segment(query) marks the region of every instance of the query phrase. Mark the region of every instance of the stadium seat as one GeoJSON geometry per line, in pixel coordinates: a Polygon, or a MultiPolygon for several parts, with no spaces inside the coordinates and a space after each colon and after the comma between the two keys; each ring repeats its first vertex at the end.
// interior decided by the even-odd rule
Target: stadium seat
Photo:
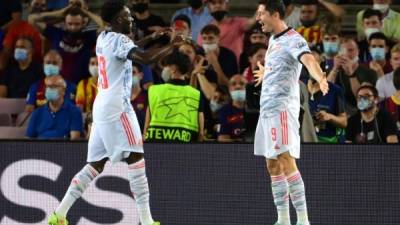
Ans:
{"type": "Polygon", "coordinates": [[[12,124],[12,118],[10,114],[6,113],[0,113],[0,126],[11,126],[12,124]]]}
{"type": "Polygon", "coordinates": [[[16,119],[15,125],[18,127],[27,127],[29,123],[29,118],[30,120],[31,113],[27,112],[22,112],[20,113],[19,113],[16,119]]]}
{"type": "Polygon", "coordinates": [[[22,112],[24,112],[26,104],[26,100],[22,98],[0,98],[0,113],[7,113],[12,115],[13,114],[17,115],[18,114],[22,112]]]}
{"type": "Polygon", "coordinates": [[[22,127],[4,126],[0,126],[0,139],[18,139],[23,138],[25,137],[26,127],[22,127]]]}

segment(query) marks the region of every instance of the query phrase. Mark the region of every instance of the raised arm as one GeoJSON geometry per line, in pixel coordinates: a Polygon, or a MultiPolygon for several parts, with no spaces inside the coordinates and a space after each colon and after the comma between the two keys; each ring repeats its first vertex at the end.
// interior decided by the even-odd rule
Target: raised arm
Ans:
{"type": "Polygon", "coordinates": [[[340,18],[345,14],[345,10],[340,6],[334,3],[332,3],[326,0],[319,0],[319,3],[325,7],[328,11],[332,13],[335,17],[340,18]]]}

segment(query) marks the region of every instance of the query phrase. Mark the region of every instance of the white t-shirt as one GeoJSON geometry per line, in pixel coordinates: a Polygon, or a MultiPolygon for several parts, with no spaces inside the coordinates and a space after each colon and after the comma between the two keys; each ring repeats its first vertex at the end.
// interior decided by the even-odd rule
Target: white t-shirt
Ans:
{"type": "Polygon", "coordinates": [[[376,85],[376,89],[378,90],[379,96],[380,98],[385,99],[395,94],[396,92],[396,90],[393,83],[393,72],[389,72],[391,73],[386,74],[378,79],[376,85]]]}
{"type": "Polygon", "coordinates": [[[115,121],[120,119],[121,113],[126,112],[126,113],[133,112],[133,109],[130,100],[132,84],[132,61],[127,58],[129,53],[132,49],[137,47],[130,38],[122,34],[108,31],[104,31],[98,36],[96,47],[96,52],[99,66],[98,91],[93,108],[93,121],[99,123],[103,123],[115,121]]]}
{"type": "Polygon", "coordinates": [[[276,115],[283,111],[288,110],[298,115],[300,108],[300,98],[299,81],[302,65],[299,61],[299,58],[306,53],[310,53],[308,45],[304,38],[293,29],[289,27],[287,30],[270,38],[268,49],[265,58],[265,67],[260,100],[260,115],[268,117],[276,115]]]}

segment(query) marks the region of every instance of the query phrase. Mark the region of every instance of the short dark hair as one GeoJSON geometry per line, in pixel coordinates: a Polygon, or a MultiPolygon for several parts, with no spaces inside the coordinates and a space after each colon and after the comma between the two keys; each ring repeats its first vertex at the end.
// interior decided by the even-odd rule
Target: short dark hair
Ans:
{"type": "Polygon", "coordinates": [[[204,26],[201,31],[201,34],[214,34],[218,36],[220,35],[220,30],[217,26],[213,24],[209,24],[209,25],[204,26]]]}
{"type": "Polygon", "coordinates": [[[176,50],[174,50],[171,54],[167,55],[163,61],[164,66],[168,66],[175,65],[181,74],[183,75],[188,73],[191,66],[191,64],[190,60],[188,56],[176,50]]]}
{"type": "Polygon", "coordinates": [[[139,72],[143,72],[143,68],[141,64],[134,62],[132,62],[132,66],[137,68],[139,72]]]}
{"type": "Polygon", "coordinates": [[[397,91],[400,91],[400,67],[396,69],[393,73],[393,82],[394,86],[397,91]]]}
{"type": "Polygon", "coordinates": [[[371,34],[369,38],[369,42],[371,42],[371,40],[376,39],[380,40],[384,40],[386,45],[388,45],[388,38],[381,32],[377,32],[372,34],[371,34]]]}
{"type": "Polygon", "coordinates": [[[357,96],[359,92],[364,89],[368,89],[372,92],[374,97],[377,98],[378,98],[379,94],[378,95],[378,91],[373,85],[369,84],[364,84],[360,86],[356,93],[357,93],[357,96]]]}
{"type": "MultiPolygon", "coordinates": [[[[33,50],[34,48],[34,42],[32,38],[27,36],[21,36],[17,38],[17,42],[18,40],[23,40],[29,42],[29,46],[30,44],[29,48],[33,50]]],[[[14,47],[16,43],[16,42],[15,42],[14,47]]]]}
{"type": "Polygon", "coordinates": [[[66,17],[67,15],[76,16],[81,16],[83,19],[84,15],[81,9],[82,8],[77,7],[73,7],[69,8],[65,13],[64,16],[66,17]]]}
{"type": "Polygon", "coordinates": [[[253,56],[255,54],[261,49],[268,49],[268,48],[265,44],[259,43],[253,43],[255,44],[251,44],[246,52],[249,57],[253,56]]]}
{"type": "Polygon", "coordinates": [[[101,9],[101,13],[100,13],[102,20],[108,23],[111,23],[112,21],[123,9],[125,5],[125,1],[123,0],[107,0],[103,5],[101,9]]]}
{"type": "Polygon", "coordinates": [[[173,19],[173,22],[175,22],[179,20],[181,20],[188,24],[189,28],[191,28],[191,21],[189,17],[183,14],[181,14],[177,16],[173,19]]]}
{"type": "Polygon", "coordinates": [[[285,15],[285,5],[283,1],[281,0],[260,0],[258,4],[260,5],[264,5],[265,6],[265,10],[269,12],[271,15],[276,12],[278,12],[280,17],[280,19],[284,19],[285,15]]]}
{"type": "Polygon", "coordinates": [[[362,20],[375,16],[377,16],[381,22],[382,18],[382,14],[381,11],[369,8],[365,10],[362,17],[362,20]]]}

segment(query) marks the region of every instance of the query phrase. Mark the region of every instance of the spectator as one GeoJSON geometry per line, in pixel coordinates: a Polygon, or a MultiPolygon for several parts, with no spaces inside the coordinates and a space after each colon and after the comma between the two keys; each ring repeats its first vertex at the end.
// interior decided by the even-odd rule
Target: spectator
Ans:
{"type": "Polygon", "coordinates": [[[300,7],[295,6],[292,2],[292,0],[283,0],[284,3],[286,8],[285,17],[285,21],[288,26],[293,28],[296,29],[301,26],[300,17],[301,10],[300,7]]]}
{"type": "Polygon", "coordinates": [[[318,142],[316,131],[314,125],[313,119],[311,115],[309,103],[309,95],[307,87],[302,81],[299,81],[300,93],[300,111],[299,115],[300,133],[300,139],[302,143],[314,143],[318,142]]]}
{"type": "Polygon", "coordinates": [[[61,18],[64,16],[65,29],[58,28],[52,25],[46,25],[46,26],[43,32],[44,36],[49,40],[52,48],[58,50],[63,60],[63,67],[60,69],[65,79],[76,84],[88,74],[88,70],[87,66],[89,63],[90,55],[95,45],[97,34],[95,30],[88,31],[84,31],[85,26],[85,15],[97,22],[101,28],[103,25],[101,19],[99,21],[97,16],[92,13],[82,8],[71,5],[61,10],[55,12],[43,13],[33,20],[35,23],[44,21],[45,19],[52,18],[61,18]]]}
{"type": "Polygon", "coordinates": [[[349,119],[346,131],[346,141],[354,143],[371,143],[375,144],[384,143],[398,143],[397,130],[394,122],[389,114],[386,110],[378,108],[378,93],[374,86],[364,85],[359,88],[356,93],[357,97],[357,106],[359,111],[349,119]]]}
{"type": "Polygon", "coordinates": [[[396,124],[398,137],[400,137],[400,68],[397,68],[393,73],[393,78],[392,80],[395,87],[396,92],[391,96],[387,98],[386,99],[383,103],[384,108],[388,111],[392,119],[396,124]]]}
{"type": "Polygon", "coordinates": [[[328,72],[333,68],[334,64],[334,57],[338,54],[340,46],[340,25],[336,23],[337,24],[328,24],[324,26],[322,30],[323,34],[322,47],[323,51],[324,65],[323,69],[328,72]]]}
{"type": "Polygon", "coordinates": [[[248,59],[250,66],[245,69],[243,73],[243,75],[246,79],[248,84],[249,83],[253,83],[254,81],[253,73],[258,67],[258,63],[264,65],[264,60],[266,52],[268,47],[264,44],[258,43],[251,45],[247,52],[248,58],[248,59]]]}
{"type": "Polygon", "coordinates": [[[232,102],[226,105],[219,110],[218,115],[218,122],[220,125],[220,129],[218,133],[218,142],[224,142],[243,141],[245,129],[244,118],[246,94],[246,79],[242,75],[238,74],[233,76],[229,81],[229,90],[232,102]]]}
{"type": "Polygon", "coordinates": [[[212,68],[215,72],[217,76],[216,83],[222,85],[228,84],[229,78],[238,73],[238,67],[236,58],[234,53],[230,50],[220,45],[220,32],[219,28],[215,25],[210,24],[204,27],[201,32],[201,36],[203,41],[202,47],[205,53],[206,58],[207,62],[212,68]]]}
{"type": "MultiPolygon", "coordinates": [[[[208,0],[207,2],[210,12],[214,19],[213,23],[219,27],[221,35],[220,36],[221,38],[219,43],[220,45],[233,51],[238,59],[236,59],[238,62],[240,54],[243,50],[243,38],[246,31],[250,29],[252,25],[256,22],[255,17],[251,18],[237,17],[230,17],[228,14],[229,8],[228,4],[229,0],[208,0]]],[[[201,46],[203,40],[198,40],[198,42],[201,46]]]]}
{"type": "Polygon", "coordinates": [[[190,62],[187,56],[177,51],[173,52],[164,59],[164,66],[171,79],[167,84],[153,85],[149,88],[148,96],[149,106],[146,113],[145,128],[144,132],[147,141],[180,142],[185,142],[202,141],[204,134],[204,120],[203,109],[200,96],[200,92],[192,87],[186,84],[185,79],[185,75],[189,72],[190,62]]]}
{"type": "Polygon", "coordinates": [[[89,72],[91,76],[89,78],[81,80],[78,84],[77,89],[75,100],[75,103],[77,107],[81,109],[82,112],[86,114],[90,114],[92,111],[94,101],[97,94],[97,90],[98,70],[98,63],[96,55],[92,55],[89,62],[88,69],[89,72]]]}
{"type": "Polygon", "coordinates": [[[342,17],[344,14],[344,10],[339,6],[333,3],[331,3],[325,0],[307,0],[302,3],[301,7],[300,18],[301,26],[296,29],[306,40],[306,41],[312,45],[318,45],[322,40],[322,35],[321,24],[323,24],[322,20],[318,18],[319,14],[318,8],[318,4],[320,4],[328,10],[334,17],[335,21],[342,17]]]}
{"type": "Polygon", "coordinates": [[[32,60],[33,54],[33,42],[28,38],[21,37],[17,41],[15,45],[14,52],[14,60],[7,67],[4,74],[1,78],[0,83],[0,97],[19,98],[26,98],[29,88],[32,84],[40,79],[42,75],[41,65],[37,62],[32,60]]]}
{"type": "MultiPolygon", "coordinates": [[[[47,100],[45,97],[45,79],[42,79],[37,82],[31,85],[28,92],[26,104],[26,112],[32,112],[35,108],[46,104],[47,100]]],[[[44,57],[43,67],[44,73],[46,77],[53,76],[58,76],[62,77],[60,74],[60,69],[62,66],[62,59],[59,53],[54,50],[50,50],[44,57]]],[[[75,101],[76,85],[66,80],[66,92],[64,96],[66,101],[71,101],[73,104],[75,101]]]]}
{"type": "Polygon", "coordinates": [[[386,37],[385,37],[383,33],[374,33],[370,36],[369,41],[369,48],[372,60],[369,63],[369,68],[373,70],[377,73],[378,77],[382,77],[384,74],[389,73],[393,70],[389,62],[387,61],[386,56],[389,51],[388,41],[386,37]]]}
{"type": "Polygon", "coordinates": [[[362,83],[368,83],[372,85],[375,85],[377,78],[376,72],[359,63],[358,59],[359,51],[357,44],[355,40],[351,38],[344,38],[341,42],[340,49],[340,53],[334,59],[334,65],[328,76],[328,81],[329,81],[338,85],[342,88],[346,101],[346,105],[345,110],[348,116],[352,116],[357,111],[356,107],[357,107],[356,95],[358,90],[362,83]]]}
{"type": "Polygon", "coordinates": [[[133,62],[132,75],[133,77],[132,82],[132,86],[131,103],[133,107],[139,123],[141,130],[143,130],[145,121],[147,106],[148,108],[148,100],[147,89],[142,86],[141,82],[144,77],[143,68],[140,64],[134,63],[133,62]]]}
{"type": "MultiPolygon", "coordinates": [[[[393,82],[393,71],[391,72],[386,74],[382,77],[379,78],[376,84],[376,87],[378,91],[380,99],[383,100],[395,94],[396,90],[394,85],[393,82]]],[[[390,63],[394,71],[395,70],[399,68],[400,68],[400,43],[392,47],[391,52],[390,63]]]]}
{"type": "Polygon", "coordinates": [[[33,112],[27,129],[26,136],[32,138],[48,139],[61,138],[73,140],[79,139],[81,136],[83,127],[82,122],[83,121],[81,111],[69,101],[65,101],[64,96],[66,92],[66,83],[61,76],[52,76],[46,78],[45,82],[46,88],[45,96],[48,101],[46,105],[40,107],[33,112]]]}
{"type": "Polygon", "coordinates": [[[189,0],[188,3],[190,7],[187,7],[176,11],[172,17],[172,21],[174,22],[176,17],[179,15],[185,15],[190,19],[191,23],[191,35],[190,35],[193,40],[198,40],[198,37],[201,30],[204,26],[210,23],[213,19],[213,18],[210,13],[208,7],[204,4],[205,0],[189,0]]]}
{"type": "Polygon", "coordinates": [[[243,73],[246,68],[250,66],[247,53],[251,45],[258,43],[268,46],[269,39],[270,37],[270,33],[264,33],[261,28],[261,24],[257,23],[255,24],[254,24],[250,30],[246,32],[244,38],[243,51],[240,56],[239,63],[239,69],[240,73],[243,73]]]}
{"type": "Polygon", "coordinates": [[[205,118],[205,140],[211,141],[215,141],[218,137],[218,133],[220,129],[220,125],[218,122],[218,114],[220,110],[220,109],[229,104],[230,100],[230,95],[228,90],[226,86],[217,86],[214,91],[210,100],[209,105],[211,112],[209,116],[205,118]]]}
{"type": "Polygon", "coordinates": [[[165,23],[161,17],[153,14],[149,11],[149,0],[130,0],[131,8],[131,12],[135,22],[137,39],[141,39],[144,37],[162,29],[166,24],[165,23]]]}
{"type": "Polygon", "coordinates": [[[369,39],[370,37],[373,33],[382,32],[383,25],[382,20],[382,13],[378,10],[370,9],[366,9],[364,13],[363,14],[363,29],[365,33],[365,35],[358,43],[360,51],[360,61],[364,62],[368,61],[372,58],[371,57],[369,53],[369,39]]]}
{"type": "MultiPolygon", "coordinates": [[[[393,0],[373,0],[373,9],[378,10],[382,13],[383,31],[383,32],[387,38],[397,43],[400,39],[400,26],[398,26],[400,23],[400,14],[394,10],[390,9],[391,1],[393,0]]],[[[362,20],[365,10],[363,10],[357,13],[357,19],[356,30],[357,28],[358,39],[361,40],[365,37],[365,33],[362,24],[363,26],[363,20],[362,20]]]]}
{"type": "Polygon", "coordinates": [[[4,31],[6,32],[11,25],[16,22],[20,21],[22,16],[22,5],[20,0],[0,0],[0,31],[4,31]]]}
{"type": "Polygon", "coordinates": [[[191,22],[189,18],[185,15],[179,15],[175,17],[172,24],[172,30],[175,34],[173,35],[181,35],[186,38],[190,38],[191,30],[191,22]]]}

